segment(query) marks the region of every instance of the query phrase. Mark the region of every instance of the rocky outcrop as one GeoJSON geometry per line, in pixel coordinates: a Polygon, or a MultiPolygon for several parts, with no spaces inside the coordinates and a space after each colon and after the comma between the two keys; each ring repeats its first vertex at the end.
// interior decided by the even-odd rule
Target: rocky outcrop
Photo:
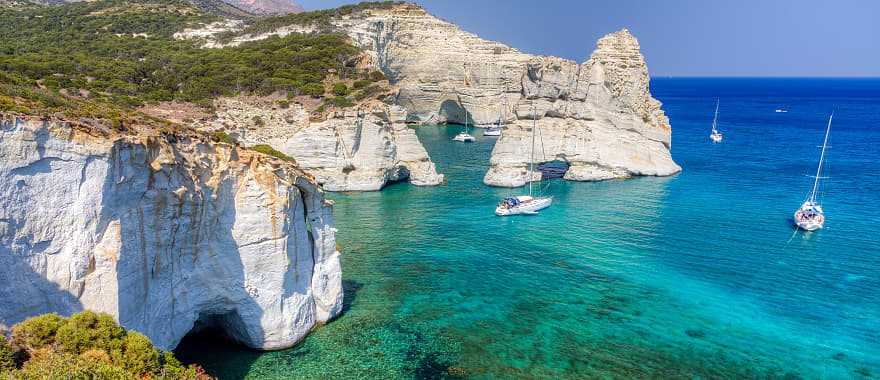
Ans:
{"type": "Polygon", "coordinates": [[[209,130],[223,130],[244,145],[267,144],[295,159],[299,167],[315,177],[316,181],[329,191],[370,190],[379,190],[389,182],[407,180],[416,185],[436,185],[442,182],[444,176],[436,172],[435,166],[413,130],[405,124],[406,113],[402,107],[389,105],[379,102],[368,102],[351,109],[334,111],[324,120],[309,120],[309,114],[302,105],[294,103],[285,108],[264,100],[219,99],[215,105],[217,117],[200,127],[209,130]]]}
{"type": "Polygon", "coordinates": [[[667,176],[682,170],[671,158],[671,128],[659,102],[650,96],[648,71],[637,41],[628,31],[622,30],[599,39],[597,48],[588,61],[580,65],[559,58],[541,57],[530,60],[522,80],[523,97],[514,111],[518,119],[509,125],[495,146],[484,182],[489,185],[515,187],[541,178],[540,171],[529,172],[532,127],[537,126],[536,135],[540,143],[535,146],[534,161],[538,163],[559,160],[571,165],[563,178],[571,180],[589,181],[631,177],[637,175],[667,176]]]}
{"type": "Polygon", "coordinates": [[[59,122],[5,117],[0,128],[0,324],[10,325],[36,314],[51,312],[68,314],[84,309],[110,313],[125,327],[147,334],[158,347],[171,350],[190,330],[214,324],[251,348],[277,349],[291,346],[303,338],[313,327],[340,314],[342,303],[341,275],[330,204],[324,200],[319,186],[290,163],[234,146],[207,142],[198,135],[147,130],[123,134],[97,127],[59,122]]]}
{"type": "MultiPolygon", "coordinates": [[[[408,110],[408,120],[422,123],[465,122],[483,126],[503,119],[508,126],[495,146],[484,183],[497,186],[518,186],[540,177],[540,173],[528,173],[530,142],[529,136],[533,119],[538,119],[544,149],[535,155],[538,162],[561,160],[571,164],[565,178],[573,180],[597,180],[644,175],[671,175],[681,170],[670,157],[671,128],[659,102],[650,95],[647,67],[636,39],[626,29],[601,38],[590,59],[582,64],[560,58],[529,55],[497,42],[488,41],[432,16],[416,5],[402,4],[392,7],[381,7],[335,18],[329,21],[335,30],[347,34],[355,44],[365,50],[371,65],[383,71],[399,91],[395,102],[408,110]]],[[[315,25],[288,25],[261,35],[244,35],[232,40],[231,44],[290,33],[315,31],[315,25]]]]}

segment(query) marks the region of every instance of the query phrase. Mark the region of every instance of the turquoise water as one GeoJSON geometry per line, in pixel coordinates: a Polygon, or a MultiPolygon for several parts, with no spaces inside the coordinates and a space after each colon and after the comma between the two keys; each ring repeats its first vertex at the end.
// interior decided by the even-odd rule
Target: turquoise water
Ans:
{"type": "Polygon", "coordinates": [[[518,191],[485,187],[481,182],[495,138],[479,136],[475,144],[451,143],[459,127],[420,126],[417,133],[449,183],[438,187],[417,187],[401,183],[373,193],[332,194],[343,255],[345,313],[292,349],[264,354],[203,337],[189,337],[178,351],[188,361],[197,361],[220,378],[549,378],[732,378],[880,378],[880,241],[874,233],[880,218],[880,80],[670,79],[654,81],[652,91],[664,104],[673,126],[673,156],[685,171],[675,177],[587,183],[553,180],[545,192],[555,197],[554,205],[537,216],[500,218],[491,213],[498,198],[518,191]],[[828,216],[826,229],[813,233],[794,232],[790,219],[812,183],[803,175],[813,171],[825,122],[832,107],[837,109],[831,143],[830,176],[823,199],[828,216]],[[720,128],[726,140],[716,146],[707,141],[716,96],[721,98],[720,128]],[[789,113],[773,113],[778,107],[788,108],[789,113]]]}

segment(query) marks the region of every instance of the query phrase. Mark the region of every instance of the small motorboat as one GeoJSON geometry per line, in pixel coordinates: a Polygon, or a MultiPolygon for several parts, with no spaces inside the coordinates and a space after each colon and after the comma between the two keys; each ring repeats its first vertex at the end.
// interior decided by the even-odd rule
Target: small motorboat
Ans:
{"type": "Polygon", "coordinates": [[[779,108],[781,109],[777,109],[776,108],[775,113],[785,113],[789,112],[785,109],[783,109],[779,108]]]}

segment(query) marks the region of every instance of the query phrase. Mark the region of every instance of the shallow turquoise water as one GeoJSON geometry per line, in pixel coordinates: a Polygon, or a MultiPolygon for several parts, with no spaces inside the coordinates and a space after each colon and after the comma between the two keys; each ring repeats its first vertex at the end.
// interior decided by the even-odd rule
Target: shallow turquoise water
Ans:
{"type": "Polygon", "coordinates": [[[673,155],[685,171],[674,177],[586,183],[553,180],[546,192],[555,196],[554,205],[537,216],[500,218],[491,214],[497,199],[520,190],[492,189],[481,184],[494,138],[478,137],[477,144],[450,143],[459,127],[418,127],[418,134],[449,183],[435,188],[396,184],[374,193],[332,194],[342,250],[346,297],[345,315],[318,329],[297,348],[262,354],[201,337],[187,340],[179,351],[188,361],[196,361],[221,378],[394,378],[468,377],[479,378],[601,377],[716,378],[745,377],[868,378],[880,376],[880,240],[873,234],[880,221],[880,80],[751,80],[678,79],[654,81],[653,92],[664,104],[674,127],[673,155]],[[794,233],[789,220],[811,184],[803,175],[814,169],[827,112],[837,107],[830,160],[831,179],[823,200],[828,214],[827,229],[814,233],[794,233]],[[712,146],[707,138],[715,97],[721,97],[720,129],[726,134],[724,143],[712,146]],[[781,105],[791,110],[786,115],[772,112],[781,105]]]}

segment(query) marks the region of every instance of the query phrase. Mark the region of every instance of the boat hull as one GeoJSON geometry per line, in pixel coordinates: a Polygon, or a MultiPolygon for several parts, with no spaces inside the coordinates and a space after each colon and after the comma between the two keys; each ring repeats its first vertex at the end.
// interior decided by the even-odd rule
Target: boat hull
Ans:
{"type": "Polygon", "coordinates": [[[488,130],[483,133],[484,136],[501,136],[501,130],[488,130]]]}
{"type": "Polygon", "coordinates": [[[472,136],[468,134],[462,133],[463,134],[456,135],[453,139],[454,141],[465,142],[474,142],[475,138],[472,136]]]}
{"type": "Polygon", "coordinates": [[[823,228],[825,219],[823,211],[819,205],[806,203],[794,213],[794,222],[797,227],[806,231],[815,231],[823,228]]]}
{"type": "Polygon", "coordinates": [[[526,215],[532,215],[537,214],[537,212],[548,207],[552,204],[552,197],[541,197],[535,198],[527,197],[531,199],[522,202],[516,206],[506,208],[498,205],[494,213],[499,216],[526,215]]]}
{"type": "Polygon", "coordinates": [[[710,135],[710,139],[714,142],[717,143],[722,141],[723,139],[723,135],[719,133],[714,133],[710,135]]]}

